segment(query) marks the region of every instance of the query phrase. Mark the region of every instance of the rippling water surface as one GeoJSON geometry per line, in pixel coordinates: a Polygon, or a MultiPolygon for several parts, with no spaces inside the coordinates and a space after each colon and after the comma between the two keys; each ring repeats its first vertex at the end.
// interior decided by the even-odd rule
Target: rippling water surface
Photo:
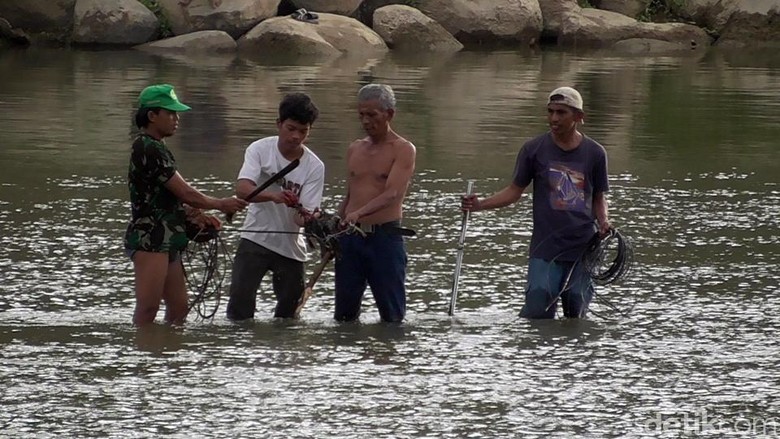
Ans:
{"type": "MultiPolygon", "coordinates": [[[[0,437],[214,437],[343,438],[678,437],[686,434],[772,436],[780,429],[780,401],[777,333],[780,328],[780,182],[777,152],[780,82],[776,55],[713,53],[701,58],[618,58],[600,54],[467,52],[449,58],[342,60],[321,64],[277,64],[230,58],[158,58],[130,52],[28,51],[0,52],[0,229],[0,357],[0,437]],[[184,115],[179,133],[169,141],[185,176],[206,193],[229,194],[248,142],[274,132],[275,107],[283,93],[300,89],[310,93],[323,111],[308,143],[327,164],[326,209],[335,209],[344,192],[344,151],[349,141],[361,135],[354,108],[355,90],[373,80],[394,86],[400,106],[394,127],[418,146],[417,173],[406,203],[406,224],[419,232],[409,241],[408,320],[400,326],[380,324],[372,298],[367,294],[360,324],[338,324],[332,321],[333,276],[326,271],[300,321],[273,321],[270,286],[264,283],[256,322],[236,325],[224,319],[224,302],[212,321],[193,318],[184,328],[157,327],[139,333],[129,323],[133,307],[131,266],[121,253],[121,238],[129,213],[125,180],[134,98],[151,82],[171,82],[194,111],[184,115]],[[475,213],[470,222],[456,317],[446,315],[460,223],[457,198],[471,178],[480,194],[498,190],[510,179],[515,155],[523,140],[544,130],[545,93],[561,83],[581,88],[589,111],[585,131],[605,145],[610,156],[611,219],[634,243],[636,266],[622,285],[600,288],[590,320],[531,322],[519,319],[531,222],[529,199],[505,210],[475,213]],[[628,314],[623,316],[605,304],[606,300],[628,314]]],[[[229,229],[222,234],[229,251],[235,248],[237,234],[229,229]]]]}

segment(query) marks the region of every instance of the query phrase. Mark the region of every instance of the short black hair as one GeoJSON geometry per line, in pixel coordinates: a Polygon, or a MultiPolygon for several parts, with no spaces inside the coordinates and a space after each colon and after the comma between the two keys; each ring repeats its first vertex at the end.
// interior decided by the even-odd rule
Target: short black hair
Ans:
{"type": "Polygon", "coordinates": [[[135,123],[138,128],[143,128],[147,127],[150,122],[148,116],[148,114],[150,111],[158,114],[161,108],[157,107],[152,108],[148,107],[140,107],[137,111],[135,115],[135,123]]]}
{"type": "Polygon", "coordinates": [[[320,114],[318,109],[309,96],[303,93],[292,93],[286,95],[279,104],[279,122],[283,122],[288,119],[304,124],[312,125],[320,114]]]}

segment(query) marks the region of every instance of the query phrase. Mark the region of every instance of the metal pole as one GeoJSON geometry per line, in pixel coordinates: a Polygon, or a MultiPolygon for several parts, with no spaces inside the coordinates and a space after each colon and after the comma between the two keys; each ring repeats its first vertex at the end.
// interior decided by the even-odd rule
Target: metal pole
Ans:
{"type": "MultiPolygon", "coordinates": [[[[456,304],[461,266],[463,257],[465,240],[470,211],[467,211],[463,213],[462,220],[461,231],[458,243],[455,270],[453,280],[452,289],[448,313],[450,316],[454,315],[456,304]]],[[[471,195],[473,192],[474,184],[474,180],[468,180],[466,195],[471,195]]]]}

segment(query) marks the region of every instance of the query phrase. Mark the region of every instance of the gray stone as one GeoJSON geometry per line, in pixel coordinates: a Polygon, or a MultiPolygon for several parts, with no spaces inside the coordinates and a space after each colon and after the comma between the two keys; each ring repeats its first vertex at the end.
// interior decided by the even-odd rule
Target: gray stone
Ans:
{"type": "Polygon", "coordinates": [[[426,15],[439,23],[451,34],[464,44],[503,43],[511,43],[532,44],[538,40],[543,28],[542,13],[540,7],[539,0],[420,0],[420,10],[426,15]]]}
{"type": "Polygon", "coordinates": [[[237,43],[230,35],[223,31],[201,31],[160,40],[140,45],[133,47],[136,49],[150,52],[167,53],[179,53],[183,52],[190,53],[196,52],[205,53],[224,53],[235,52],[237,47],[237,43]]]}
{"type": "Polygon", "coordinates": [[[263,20],[276,16],[280,0],[223,0],[219,3],[212,0],[157,0],[170,23],[173,33],[179,35],[205,30],[221,30],[226,32],[236,39],[247,32],[263,20]]]}
{"type": "Polygon", "coordinates": [[[578,5],[577,0],[540,0],[540,6],[543,17],[543,26],[542,37],[549,39],[556,39],[560,33],[562,17],[569,13],[578,13],[582,8],[578,5]]]}
{"type": "Polygon", "coordinates": [[[618,13],[588,8],[584,8],[578,13],[567,14],[562,21],[561,34],[558,41],[561,46],[596,48],[603,48],[612,46],[616,42],[633,38],[651,39],[683,44],[689,44],[697,50],[703,50],[710,46],[711,40],[704,30],[695,26],[681,23],[643,23],[618,13]]]}
{"type": "Polygon", "coordinates": [[[0,17],[0,40],[4,40],[4,41],[18,45],[26,45],[30,43],[29,37],[22,31],[18,29],[14,29],[8,21],[0,17]]]}
{"type": "Polygon", "coordinates": [[[357,11],[363,0],[289,0],[296,8],[303,8],[309,11],[327,13],[331,13],[340,15],[351,16],[357,11]]]}
{"type": "Polygon", "coordinates": [[[681,42],[672,42],[654,39],[642,38],[632,38],[619,41],[612,46],[612,49],[618,52],[626,54],[644,55],[659,54],[678,54],[688,52],[696,51],[696,44],[681,42]]]}
{"type": "Polygon", "coordinates": [[[390,48],[396,50],[419,51],[456,52],[462,49],[463,45],[459,42],[439,24],[416,9],[408,6],[398,5],[381,7],[375,11],[373,21],[375,31],[383,38],[390,48]]]}
{"type": "Polygon", "coordinates": [[[147,42],[155,38],[159,31],[159,22],[153,13],[136,0],[77,0],[74,12],[73,42],[83,44],[134,45],[147,42]]]}
{"type": "Polygon", "coordinates": [[[283,55],[299,55],[334,56],[344,53],[367,55],[387,52],[387,46],[378,34],[355,19],[332,14],[320,13],[318,24],[302,22],[289,17],[275,17],[262,22],[238,40],[238,51],[259,56],[270,54],[283,55]]]}
{"type": "Polygon", "coordinates": [[[741,12],[735,12],[724,26],[722,33],[716,43],[717,47],[730,48],[780,48],[780,10],[772,10],[768,14],[741,12]]]}
{"type": "Polygon", "coordinates": [[[0,0],[0,15],[7,20],[14,28],[33,33],[42,33],[49,34],[54,39],[67,39],[72,31],[74,6],[77,0],[0,0]]]}
{"type": "Polygon", "coordinates": [[[633,18],[638,18],[640,14],[646,10],[650,4],[650,0],[593,0],[593,5],[600,9],[615,12],[633,18]]]}

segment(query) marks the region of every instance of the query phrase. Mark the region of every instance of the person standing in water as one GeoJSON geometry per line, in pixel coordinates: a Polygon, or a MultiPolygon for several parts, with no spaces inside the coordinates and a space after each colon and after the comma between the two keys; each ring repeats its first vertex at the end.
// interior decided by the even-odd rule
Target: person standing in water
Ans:
{"type": "Polygon", "coordinates": [[[178,171],[175,158],[164,142],[165,137],[173,136],[178,128],[180,112],[190,111],[190,107],[179,101],[173,87],[167,83],[146,87],[139,96],[139,107],[135,116],[136,125],[141,131],[132,145],[128,175],[128,182],[131,205],[131,220],[125,233],[124,244],[126,252],[133,262],[136,300],[133,322],[137,327],[154,323],[161,301],[166,304],[165,323],[182,324],[188,312],[186,284],[180,253],[189,244],[185,229],[186,222],[190,221],[202,227],[218,228],[222,225],[216,217],[204,214],[200,209],[216,209],[230,215],[246,207],[248,203],[235,197],[215,198],[205,195],[186,182],[178,171]]]}
{"type": "Polygon", "coordinates": [[[352,142],[346,153],[347,169],[347,194],[338,211],[344,224],[353,225],[362,230],[366,236],[354,233],[343,235],[339,240],[340,254],[335,263],[335,320],[352,321],[359,317],[362,298],[367,286],[371,288],[382,322],[399,322],[404,319],[406,310],[405,282],[407,257],[400,226],[403,213],[402,204],[414,172],[416,152],[415,146],[395,132],[390,125],[396,111],[396,98],[390,86],[378,84],[370,84],[361,88],[358,94],[358,112],[362,126],[367,136],[352,142]]]}
{"type": "Polygon", "coordinates": [[[301,213],[312,214],[320,207],[324,185],[324,163],[304,144],[320,112],[309,96],[303,93],[293,93],[285,96],[279,104],[276,126],[278,135],[257,140],[247,147],[244,162],[238,176],[236,194],[245,199],[261,184],[279,172],[295,160],[300,160],[299,165],[273,185],[250,199],[250,205],[234,260],[229,300],[226,313],[228,318],[236,321],[254,318],[257,292],[263,278],[269,270],[272,274],[272,287],[276,297],[274,317],[293,318],[304,289],[304,264],[307,254],[304,236],[300,233],[306,219],[301,213]]]}
{"type": "Polygon", "coordinates": [[[578,126],[584,122],[583,100],[579,92],[571,87],[559,87],[549,94],[547,105],[549,131],[525,143],[518,154],[512,179],[506,187],[487,198],[479,199],[476,194],[463,196],[461,209],[472,212],[505,207],[518,201],[529,184],[533,183],[533,225],[525,300],[520,315],[530,319],[550,319],[555,317],[557,302],[560,297],[565,318],[580,318],[585,316],[594,293],[592,281],[584,265],[578,262],[595,233],[606,235],[610,229],[606,193],[609,189],[607,169],[607,155],[603,146],[578,130],[578,126]]]}

